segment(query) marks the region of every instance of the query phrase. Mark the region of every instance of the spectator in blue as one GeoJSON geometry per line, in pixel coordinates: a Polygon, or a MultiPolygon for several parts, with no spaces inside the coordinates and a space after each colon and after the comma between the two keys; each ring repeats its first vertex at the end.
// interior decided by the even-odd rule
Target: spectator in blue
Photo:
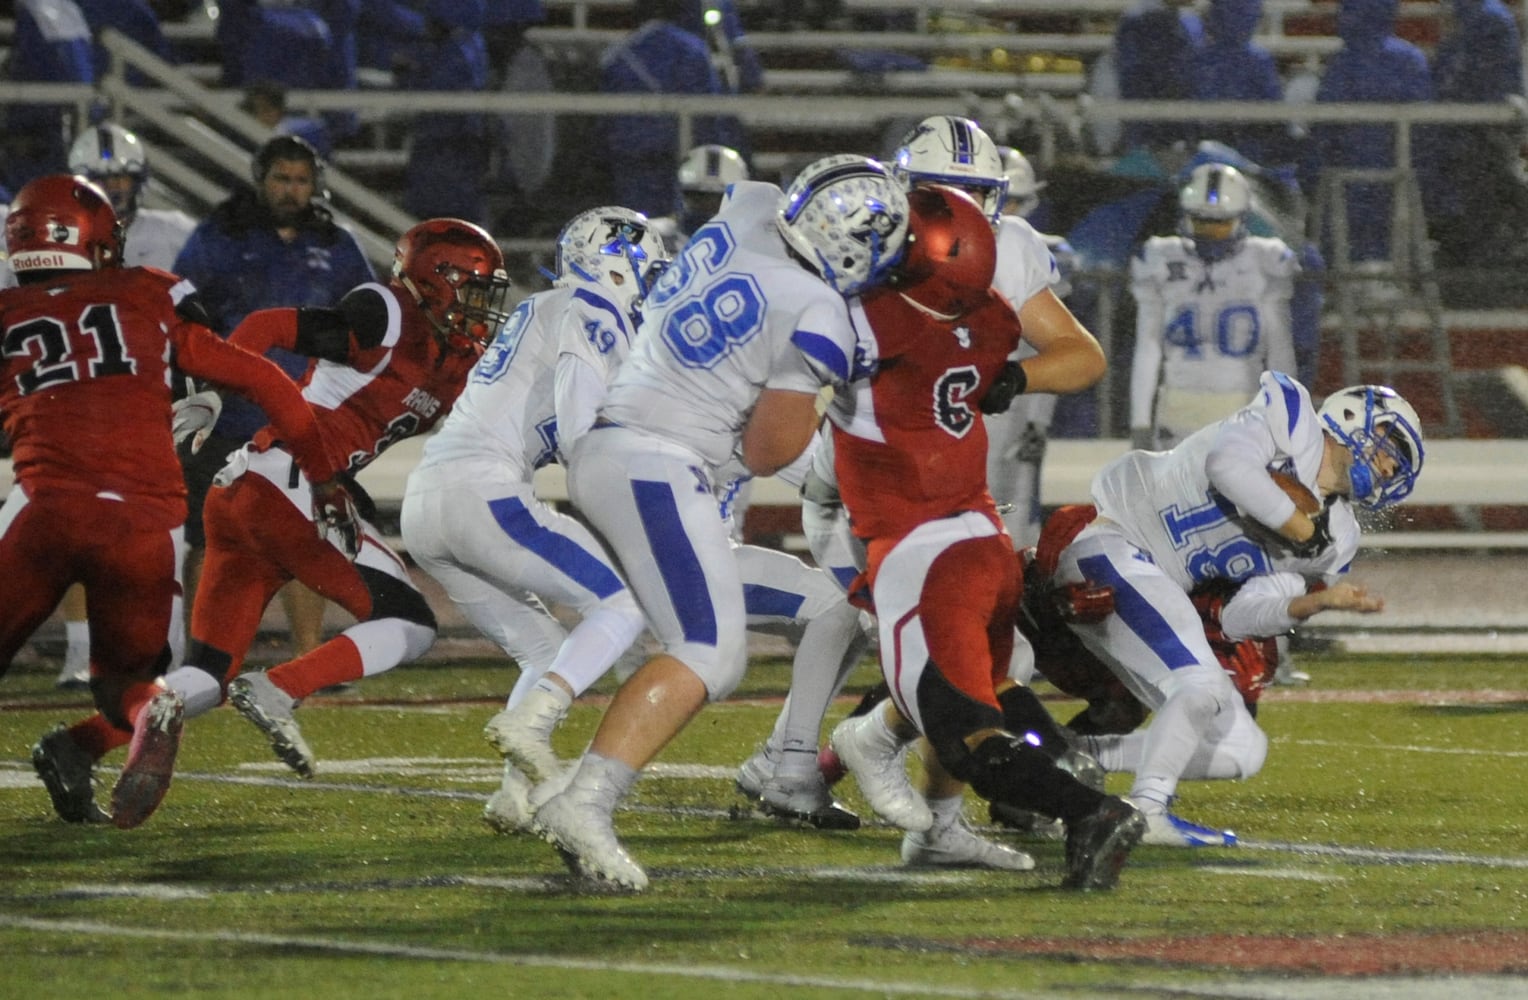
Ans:
{"type": "MultiPolygon", "coordinates": [[[[1204,26],[1185,0],[1142,0],[1121,17],[1114,38],[1114,55],[1119,95],[1122,100],[1191,100],[1195,95],[1194,75],[1198,55],[1204,44],[1204,26]]],[[[1160,121],[1156,122],[1126,122],[1123,132],[1125,148],[1143,147],[1161,148],[1192,140],[1197,127],[1191,122],[1160,121]]]]}
{"type": "MultiPolygon", "coordinates": [[[[1363,102],[1398,103],[1431,101],[1435,95],[1425,55],[1415,46],[1394,35],[1399,0],[1341,0],[1336,25],[1343,45],[1325,65],[1317,93],[1317,103],[1363,102]]],[[[1320,171],[1330,168],[1387,169],[1395,166],[1395,127],[1386,124],[1318,124],[1312,130],[1314,160],[1307,158],[1301,180],[1306,190],[1314,191],[1320,171]]],[[[1346,187],[1351,262],[1389,260],[1394,188],[1386,184],[1351,184],[1346,187]]],[[[1425,183],[1428,159],[1426,135],[1413,133],[1412,163],[1425,183]]]]}
{"type": "MultiPolygon", "coordinates": [[[[7,64],[7,78],[14,83],[94,83],[93,46],[89,25],[81,9],[71,0],[16,0],[14,33],[7,64]]],[[[4,114],[4,183],[16,190],[37,176],[65,171],[72,132],[72,105],[11,104],[4,114]]]]}
{"type": "MultiPolygon", "coordinates": [[[[416,115],[411,132],[405,172],[404,209],[418,217],[456,217],[487,227],[486,182],[492,150],[489,115],[428,111],[416,115]]],[[[490,80],[483,29],[486,10],[483,0],[425,0],[425,38],[414,46],[397,83],[405,91],[483,91],[490,80]]]]}
{"type": "Polygon", "coordinates": [[[337,53],[341,48],[323,15],[311,7],[296,5],[266,6],[252,0],[222,0],[216,34],[223,60],[222,85],[235,89],[256,81],[273,81],[292,89],[345,89],[347,82],[340,74],[337,53]]]}
{"type": "MultiPolygon", "coordinates": [[[[1525,192],[1514,168],[1518,160],[1519,129],[1515,126],[1447,126],[1437,129],[1437,170],[1428,199],[1429,220],[1445,263],[1463,265],[1500,261],[1521,238],[1525,223],[1525,192]]],[[[1524,94],[1520,35],[1513,13],[1499,0],[1451,0],[1451,26],[1435,49],[1431,74],[1439,102],[1496,103],[1524,94]]]]}
{"type": "MultiPolygon", "coordinates": [[[[706,38],[683,26],[696,24],[700,0],[637,0],[635,10],[640,23],[631,35],[605,52],[601,60],[600,91],[614,94],[731,94],[716,70],[706,38]]],[[[678,123],[676,117],[626,114],[610,116],[607,131],[608,147],[620,153],[619,166],[613,171],[610,201],[655,216],[667,215],[680,199],[676,175],[681,154],[678,123]]],[[[690,145],[716,144],[746,150],[742,124],[734,117],[695,117],[690,145]]]]}
{"type": "MultiPolygon", "coordinates": [[[[1197,100],[1214,101],[1282,101],[1284,87],[1272,54],[1251,40],[1262,16],[1263,0],[1214,0],[1203,19],[1207,38],[1195,61],[1193,73],[1193,95],[1197,100]]],[[[1285,126],[1274,123],[1205,122],[1200,128],[1200,139],[1216,139],[1262,165],[1290,162],[1285,126]]]]}
{"type": "Polygon", "coordinates": [[[425,37],[425,23],[423,15],[402,0],[361,0],[357,21],[357,57],[359,66],[389,72],[395,71],[395,61],[402,58],[408,46],[425,37]]]}
{"type": "MultiPolygon", "coordinates": [[[[354,235],[337,224],[321,200],[323,162],[311,145],[294,135],[277,135],[263,143],[252,160],[252,186],[241,186],[194,230],[175,261],[174,271],[192,282],[209,314],[212,328],[225,337],[252,311],[276,307],[331,307],[353,287],[376,278],[354,235]]],[[[241,397],[228,393],[213,433],[196,453],[183,457],[188,496],[186,585],[189,604],[205,541],[202,529],[202,505],[214,477],[232,453],[268,422],[262,410],[241,397]]],[[[309,594],[299,597],[288,587],[283,590],[295,644],[303,651],[321,642],[323,602],[309,594]]],[[[305,376],[310,358],[273,348],[267,355],[297,381],[305,376]]]]}
{"type": "MultiPolygon", "coordinates": [[[[147,0],[75,0],[86,20],[96,41],[93,54],[94,71],[97,79],[103,79],[109,70],[110,55],[100,41],[101,33],[108,28],[117,30],[167,62],[174,62],[171,49],[161,27],[159,18],[147,0]]],[[[136,86],[149,83],[149,78],[135,70],[128,73],[128,80],[136,86]]]]}

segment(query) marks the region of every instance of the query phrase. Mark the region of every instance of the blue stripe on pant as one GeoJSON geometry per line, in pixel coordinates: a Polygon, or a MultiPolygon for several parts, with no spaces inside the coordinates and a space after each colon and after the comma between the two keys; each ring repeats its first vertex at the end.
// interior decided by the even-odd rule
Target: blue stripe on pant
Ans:
{"type": "Polygon", "coordinates": [[[663,481],[634,480],[631,485],[639,516],[685,641],[715,646],[718,641],[718,627],[707,580],[685,529],[670,484],[663,481]]]}
{"type": "Polygon", "coordinates": [[[489,509],[502,530],[514,541],[525,549],[535,554],[602,600],[624,589],[624,583],[601,558],[587,551],[573,540],[542,525],[519,498],[508,497],[488,502],[489,509]]]}
{"type": "Polygon", "coordinates": [[[1080,558],[1078,564],[1084,576],[1090,582],[1109,585],[1114,589],[1115,610],[1121,621],[1155,652],[1170,670],[1197,664],[1199,660],[1179,640],[1175,631],[1154,606],[1121,575],[1106,555],[1097,555],[1080,558]]]}

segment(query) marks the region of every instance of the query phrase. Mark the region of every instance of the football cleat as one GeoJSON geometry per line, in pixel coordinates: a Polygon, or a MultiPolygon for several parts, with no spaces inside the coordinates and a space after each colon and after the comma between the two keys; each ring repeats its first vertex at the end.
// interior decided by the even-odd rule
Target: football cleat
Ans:
{"type": "Polygon", "coordinates": [[[1028,854],[982,837],[970,828],[961,816],[952,822],[938,825],[923,833],[905,833],[901,847],[901,858],[908,867],[938,867],[983,868],[1012,871],[1026,871],[1035,868],[1035,859],[1028,854]]]}
{"type": "Polygon", "coordinates": [[[1062,840],[1065,835],[1065,826],[1059,819],[999,802],[990,802],[989,807],[989,817],[992,823],[1014,830],[1034,839],[1049,840],[1062,840]]]}
{"type": "Polygon", "coordinates": [[[484,737],[500,754],[523,770],[533,782],[546,781],[562,773],[563,765],[550,743],[551,734],[566,716],[571,699],[559,699],[554,693],[533,687],[516,706],[499,712],[484,727],[484,737]]]}
{"type": "Polygon", "coordinates": [[[765,742],[739,767],[734,783],[736,790],[747,798],[757,801],[761,799],[765,783],[773,776],[775,769],[775,757],[771,754],[769,745],[765,742]]]}
{"type": "Polygon", "coordinates": [[[536,833],[556,848],[571,871],[576,875],[633,891],[643,891],[649,884],[645,871],[629,855],[616,837],[611,817],[595,806],[577,801],[571,794],[564,793],[552,797],[536,811],[533,828],[536,833]]]}
{"type": "Polygon", "coordinates": [[[485,805],[483,816],[484,822],[498,833],[509,834],[530,829],[534,813],[529,800],[532,786],[530,780],[510,762],[506,761],[500,787],[490,797],[485,805]]]}
{"type": "Polygon", "coordinates": [[[781,820],[804,822],[818,829],[840,831],[857,831],[861,825],[859,816],[836,801],[818,773],[814,771],[800,778],[796,778],[774,774],[763,786],[759,799],[761,811],[781,820]]]}
{"type": "Polygon", "coordinates": [[[1146,818],[1131,802],[1109,795],[1095,812],[1068,826],[1065,847],[1066,875],[1062,884],[1063,888],[1084,890],[1109,889],[1117,885],[1121,870],[1131,850],[1141,841],[1147,826],[1146,818]]]}
{"type": "Polygon", "coordinates": [[[1148,845],[1182,847],[1190,848],[1220,846],[1237,846],[1238,839],[1234,832],[1227,830],[1218,830],[1192,823],[1166,811],[1157,811],[1146,815],[1147,828],[1141,842],[1148,845]]]}
{"type": "Polygon", "coordinates": [[[107,823],[112,817],[95,802],[92,778],[93,760],[70,736],[66,726],[60,723],[47,733],[32,747],[31,756],[34,768],[49,794],[54,810],[61,819],[73,823],[107,823]]]}
{"type": "Polygon", "coordinates": [[[279,688],[263,672],[239,676],[228,684],[228,701],[236,710],[264,733],[277,757],[304,778],[314,777],[315,760],[294,717],[296,700],[279,688]]]}
{"type": "Polygon", "coordinates": [[[905,760],[910,743],[899,740],[886,723],[882,711],[873,711],[865,715],[846,718],[834,728],[830,738],[832,747],[854,778],[874,811],[884,819],[906,831],[923,832],[933,826],[933,815],[922,796],[915,791],[907,775],[905,760]]]}
{"type": "Polygon", "coordinates": [[[183,728],[184,702],[177,692],[167,689],[155,695],[139,710],[124,765],[112,793],[112,823],[120,829],[132,829],[142,824],[157,808],[167,792],[172,780],[183,728]]]}
{"type": "Polygon", "coordinates": [[[89,689],[90,676],[88,656],[80,658],[67,658],[55,680],[55,687],[61,690],[74,691],[85,691],[89,689]]]}

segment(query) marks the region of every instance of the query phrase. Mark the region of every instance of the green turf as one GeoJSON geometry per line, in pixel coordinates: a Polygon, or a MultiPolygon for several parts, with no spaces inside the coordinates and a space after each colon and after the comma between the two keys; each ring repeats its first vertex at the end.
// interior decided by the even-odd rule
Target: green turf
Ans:
{"type": "MultiPolygon", "coordinates": [[[[51,666],[13,671],[0,686],[0,955],[0,995],[222,995],[246,997],[622,997],[907,995],[1115,996],[1127,989],[1208,995],[1250,973],[1204,961],[1046,958],[1007,951],[1011,938],[1038,937],[1096,941],[1233,933],[1292,935],[1302,942],[1414,932],[1528,931],[1528,796],[1523,793],[1528,685],[1516,660],[1448,657],[1388,660],[1305,655],[1321,701],[1268,701],[1260,717],[1273,743],[1265,770],[1250,781],[1190,783],[1181,790],[1180,812],[1239,830],[1249,847],[1197,852],[1139,848],[1117,892],[1085,895],[1060,892],[1061,845],[1013,841],[1038,859],[1034,873],[938,873],[906,878],[898,863],[899,834],[879,825],[848,835],[785,828],[756,817],[733,818],[731,777],[646,777],[616,822],[626,845],[654,878],[651,891],[636,897],[584,891],[541,841],[493,835],[478,819],[498,764],[479,734],[515,675],[512,668],[479,662],[406,668],[305,706],[299,715],[322,769],[312,784],[288,776],[249,725],[225,708],[189,724],[177,780],[160,812],[136,832],[59,823],[27,764],[28,746],[52,722],[79,716],[85,702],[53,692],[51,666]],[[1489,703],[1419,695],[1429,691],[1508,691],[1489,703]],[[1343,699],[1356,692],[1407,692],[1381,704],[1343,699]]],[[[788,671],[776,662],[752,670],[736,702],[709,707],[659,761],[733,768],[769,730],[788,671]]],[[[557,738],[565,755],[579,751],[598,722],[598,707],[580,703],[557,738]]],[[[100,795],[106,796],[119,754],[108,759],[100,795]]],[[[972,798],[967,815],[985,823],[984,808],[972,798]]],[[[844,801],[864,807],[847,782],[844,801]]],[[[1062,717],[1076,705],[1052,701],[1062,717]]]]}

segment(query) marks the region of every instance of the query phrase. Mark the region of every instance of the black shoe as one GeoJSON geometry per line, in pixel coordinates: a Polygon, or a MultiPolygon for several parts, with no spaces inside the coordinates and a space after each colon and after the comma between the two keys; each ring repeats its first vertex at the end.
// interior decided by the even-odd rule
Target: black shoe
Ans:
{"type": "Polygon", "coordinates": [[[1095,812],[1068,826],[1065,850],[1067,874],[1062,884],[1063,888],[1085,890],[1113,888],[1118,882],[1120,872],[1131,850],[1138,844],[1145,832],[1147,824],[1144,815],[1133,805],[1122,798],[1109,796],[1095,812]]]}
{"type": "Polygon", "coordinates": [[[55,811],[64,821],[72,823],[109,823],[112,817],[94,801],[93,762],[88,753],[74,742],[64,724],[59,724],[42,737],[31,749],[32,764],[50,796],[55,811]]]}

